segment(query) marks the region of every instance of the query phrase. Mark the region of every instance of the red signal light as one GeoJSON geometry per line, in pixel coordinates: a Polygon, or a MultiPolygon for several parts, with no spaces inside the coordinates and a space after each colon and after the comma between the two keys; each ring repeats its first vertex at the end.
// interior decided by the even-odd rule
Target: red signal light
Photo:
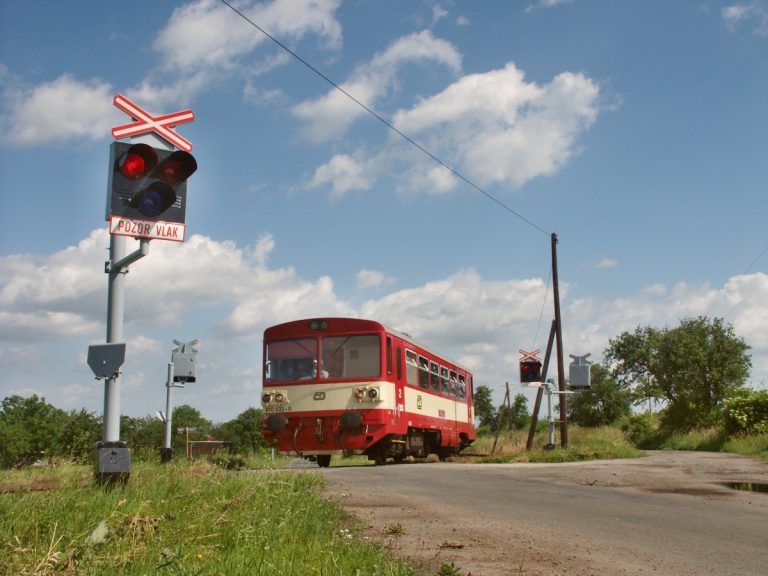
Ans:
{"type": "Polygon", "coordinates": [[[542,364],[538,361],[533,361],[527,360],[525,361],[520,361],[519,365],[520,371],[520,380],[522,383],[535,382],[541,382],[541,370],[542,364]]]}
{"type": "Polygon", "coordinates": [[[145,144],[137,144],[130,147],[121,158],[119,162],[119,169],[122,175],[131,180],[137,180],[147,175],[157,165],[157,154],[153,148],[145,144]]]}

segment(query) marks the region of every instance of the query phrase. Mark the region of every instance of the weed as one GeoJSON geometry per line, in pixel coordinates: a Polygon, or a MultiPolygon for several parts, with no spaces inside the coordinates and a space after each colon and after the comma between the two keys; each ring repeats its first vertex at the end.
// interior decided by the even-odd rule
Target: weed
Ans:
{"type": "MultiPolygon", "coordinates": [[[[449,563],[451,564],[443,563],[440,568],[436,573],[435,571],[435,576],[461,576],[461,573],[458,567],[457,568],[453,562],[449,563]]],[[[471,576],[471,574],[466,575],[471,576]]]]}
{"type": "Polygon", "coordinates": [[[384,529],[384,534],[391,536],[401,536],[406,534],[405,528],[399,523],[387,525],[384,529]]]}

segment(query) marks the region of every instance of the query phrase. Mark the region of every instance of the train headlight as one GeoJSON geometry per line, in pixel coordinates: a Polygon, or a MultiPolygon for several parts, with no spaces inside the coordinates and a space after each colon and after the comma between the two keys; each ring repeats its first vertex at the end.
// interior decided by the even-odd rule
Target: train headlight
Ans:
{"type": "Polygon", "coordinates": [[[284,394],[280,392],[279,392],[275,394],[274,398],[275,402],[280,403],[282,403],[285,399],[284,394]]]}
{"type": "Polygon", "coordinates": [[[354,392],[354,396],[359,400],[363,399],[365,394],[365,390],[362,388],[357,388],[354,392]]]}
{"type": "Polygon", "coordinates": [[[370,388],[367,393],[369,398],[373,400],[377,398],[379,393],[377,389],[375,388],[370,388]]]}
{"type": "Polygon", "coordinates": [[[264,404],[268,404],[271,400],[271,395],[268,393],[264,393],[261,400],[264,404]]]}

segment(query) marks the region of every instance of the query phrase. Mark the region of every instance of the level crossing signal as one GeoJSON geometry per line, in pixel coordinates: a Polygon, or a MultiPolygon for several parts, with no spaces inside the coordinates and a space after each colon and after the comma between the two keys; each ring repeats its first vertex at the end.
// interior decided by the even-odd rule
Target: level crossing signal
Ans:
{"type": "Polygon", "coordinates": [[[542,364],[540,361],[532,359],[526,359],[519,362],[520,372],[520,382],[524,383],[541,382],[541,374],[542,364]]]}
{"type": "Polygon", "coordinates": [[[112,142],[110,151],[109,194],[106,217],[108,221],[111,217],[152,222],[158,221],[185,224],[187,180],[197,169],[197,162],[191,154],[185,151],[172,151],[153,147],[143,143],[112,142]]]}

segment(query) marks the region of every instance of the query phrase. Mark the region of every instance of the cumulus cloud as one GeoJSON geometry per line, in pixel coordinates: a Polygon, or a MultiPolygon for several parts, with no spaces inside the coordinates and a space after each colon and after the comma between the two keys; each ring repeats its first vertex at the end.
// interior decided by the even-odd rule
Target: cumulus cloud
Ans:
{"type": "MultiPolygon", "coordinates": [[[[195,234],[184,244],[153,242],[149,256],[132,265],[126,280],[125,335],[129,336],[124,391],[132,391],[129,402],[141,408],[150,382],[161,379],[171,337],[200,338],[205,351],[201,372],[212,386],[189,392],[188,402],[219,402],[222,411],[233,402],[248,404],[259,384],[260,339],[264,328],[280,322],[312,316],[351,316],[372,318],[405,332],[475,371],[477,382],[499,389],[505,381],[513,381],[519,349],[544,348],[551,314],[551,294],[543,278],[486,279],[470,267],[419,285],[389,291],[356,307],[337,296],[332,277],[305,278],[294,268],[269,266],[269,256],[276,244],[272,237],[264,234],[255,245],[242,247],[228,241],[220,242],[195,234]]],[[[67,408],[99,408],[99,391],[84,364],[86,343],[103,341],[106,291],[103,262],[109,234],[99,229],[71,248],[48,255],[1,257],[0,262],[0,363],[4,368],[0,396],[27,391],[66,403],[67,408]],[[61,356],[65,347],[76,346],[77,372],[58,371],[52,380],[50,366],[73,365],[61,356]]],[[[723,316],[752,348],[754,384],[768,382],[768,274],[756,273],[731,277],[721,288],[702,284],[651,285],[626,296],[609,299],[595,297],[571,299],[567,279],[561,282],[565,353],[583,355],[589,351],[598,362],[610,338],[638,326],[675,327],[682,318],[723,316]]],[[[357,273],[358,288],[386,290],[393,280],[381,271],[366,269],[357,273]]]]}
{"type": "Polygon", "coordinates": [[[340,154],[335,156],[327,163],[317,168],[309,185],[310,188],[316,188],[326,185],[331,185],[331,199],[339,199],[352,190],[366,190],[371,187],[375,179],[373,178],[376,168],[371,162],[365,159],[358,160],[346,154],[340,154]]]}
{"type": "Polygon", "coordinates": [[[80,81],[65,73],[54,80],[30,87],[9,88],[5,93],[7,109],[0,120],[3,134],[3,140],[8,144],[25,146],[53,144],[75,139],[100,140],[109,132],[119,114],[112,105],[113,87],[108,82],[98,79],[80,81]]]}
{"type": "MultiPolygon", "coordinates": [[[[481,186],[500,184],[517,189],[535,177],[555,175],[579,150],[579,138],[595,121],[599,112],[599,86],[583,74],[563,72],[544,85],[526,81],[523,72],[509,62],[504,68],[463,76],[440,92],[396,113],[392,122],[396,128],[413,139],[447,164],[481,186]]],[[[403,141],[395,139],[371,154],[367,162],[359,150],[354,158],[358,174],[364,164],[371,169],[365,171],[366,179],[350,179],[348,171],[341,171],[333,164],[348,156],[341,153],[316,170],[311,186],[328,185],[335,198],[354,189],[367,190],[384,174],[395,174],[401,193],[444,194],[456,188],[458,181],[449,169],[435,163],[403,141]]],[[[320,109],[314,109],[312,117],[320,117],[320,109]]]]}
{"type": "Polygon", "coordinates": [[[501,183],[517,188],[535,177],[555,174],[577,151],[578,136],[593,123],[598,114],[599,86],[582,74],[563,72],[545,86],[525,81],[524,74],[512,63],[508,63],[503,69],[465,76],[438,94],[421,102],[409,110],[402,110],[395,115],[394,123],[397,128],[424,143],[428,149],[481,185],[501,183]]]}
{"type": "MultiPolygon", "coordinates": [[[[456,48],[447,41],[435,37],[427,30],[403,37],[395,41],[382,52],[377,54],[367,63],[358,67],[348,80],[341,85],[342,89],[357,100],[370,108],[375,108],[380,99],[394,88],[397,74],[404,65],[415,62],[439,64],[447,67],[456,74],[461,68],[461,56],[456,48]]],[[[306,134],[312,141],[322,142],[342,135],[354,121],[368,112],[337,89],[331,89],[327,94],[319,98],[299,104],[293,108],[294,115],[307,122],[306,134]]]]}
{"type": "MultiPolygon", "coordinates": [[[[269,40],[231,10],[215,0],[199,0],[177,7],[152,44],[159,61],[149,67],[147,75],[133,86],[115,86],[103,79],[79,79],[68,73],[31,87],[12,80],[4,64],[0,70],[0,77],[5,83],[5,107],[0,118],[0,137],[6,144],[23,146],[46,145],[81,139],[100,140],[126,117],[111,104],[116,90],[137,101],[150,112],[160,113],[168,106],[186,105],[200,93],[217,85],[219,80],[237,75],[246,79],[247,96],[261,93],[274,98],[274,93],[260,92],[252,77],[290,61],[283,51],[271,51],[265,61],[254,64],[254,51],[269,40]]],[[[249,2],[239,4],[240,11],[268,31],[288,42],[297,42],[308,35],[315,35],[326,49],[337,49],[341,43],[341,27],[335,16],[341,0],[275,0],[267,3],[249,2]]]]}

